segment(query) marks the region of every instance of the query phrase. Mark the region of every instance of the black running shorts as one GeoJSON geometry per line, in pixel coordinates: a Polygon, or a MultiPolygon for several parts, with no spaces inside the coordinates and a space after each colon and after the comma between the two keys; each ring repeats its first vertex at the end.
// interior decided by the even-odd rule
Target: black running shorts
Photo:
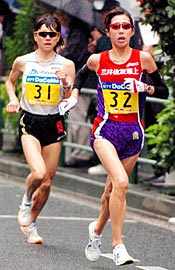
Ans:
{"type": "Polygon", "coordinates": [[[38,139],[42,147],[43,146],[58,142],[63,139],[66,135],[66,133],[64,123],[64,117],[59,115],[60,114],[50,115],[38,115],[34,114],[24,111],[22,111],[19,124],[19,134],[20,138],[23,135],[29,134],[33,136],[38,139]]]}

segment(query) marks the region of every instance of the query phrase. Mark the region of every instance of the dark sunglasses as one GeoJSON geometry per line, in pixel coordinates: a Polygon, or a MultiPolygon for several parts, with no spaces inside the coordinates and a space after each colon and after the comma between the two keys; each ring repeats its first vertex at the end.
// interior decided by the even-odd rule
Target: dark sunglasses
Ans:
{"type": "Polygon", "coordinates": [[[55,37],[59,34],[56,32],[38,32],[38,35],[41,37],[46,38],[48,36],[51,38],[55,37]]]}
{"type": "Polygon", "coordinates": [[[122,26],[122,29],[127,30],[131,29],[132,27],[130,23],[115,23],[108,25],[111,26],[109,27],[115,30],[119,30],[122,26]]]}

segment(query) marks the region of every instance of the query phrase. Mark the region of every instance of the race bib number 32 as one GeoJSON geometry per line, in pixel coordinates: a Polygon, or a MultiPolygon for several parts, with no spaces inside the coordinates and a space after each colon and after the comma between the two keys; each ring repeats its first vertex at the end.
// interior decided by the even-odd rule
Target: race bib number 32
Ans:
{"type": "Polygon", "coordinates": [[[43,84],[30,83],[26,83],[26,87],[25,96],[27,100],[30,104],[34,104],[49,105],[53,105],[53,106],[58,104],[60,100],[60,85],[56,84],[43,84]]]}
{"type": "Polygon", "coordinates": [[[134,113],[138,112],[138,93],[134,93],[130,91],[122,90],[118,91],[112,90],[106,89],[108,90],[103,90],[104,101],[105,105],[105,111],[112,114],[123,114],[134,113]]]}

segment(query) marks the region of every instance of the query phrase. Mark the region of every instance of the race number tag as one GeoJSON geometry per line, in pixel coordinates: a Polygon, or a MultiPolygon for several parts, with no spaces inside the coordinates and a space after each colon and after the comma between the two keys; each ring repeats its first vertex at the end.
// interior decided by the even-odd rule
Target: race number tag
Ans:
{"type": "Polygon", "coordinates": [[[31,104],[49,105],[54,106],[58,104],[61,98],[60,91],[60,86],[59,84],[55,84],[33,83],[26,83],[25,85],[26,87],[25,96],[28,102],[31,104]]]}
{"type": "Polygon", "coordinates": [[[110,89],[104,89],[103,92],[105,107],[105,111],[112,114],[120,114],[137,113],[138,111],[138,93],[134,93],[133,91],[122,90],[118,91],[110,89]]]}

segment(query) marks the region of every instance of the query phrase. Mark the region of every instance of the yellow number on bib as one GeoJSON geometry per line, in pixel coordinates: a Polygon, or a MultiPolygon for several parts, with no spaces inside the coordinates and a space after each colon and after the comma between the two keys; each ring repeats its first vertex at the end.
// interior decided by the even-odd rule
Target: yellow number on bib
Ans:
{"type": "Polygon", "coordinates": [[[40,84],[26,83],[26,87],[25,96],[27,100],[30,104],[34,104],[49,105],[57,105],[59,102],[61,97],[60,96],[60,85],[56,84],[40,84]]]}
{"type": "Polygon", "coordinates": [[[106,112],[113,114],[123,114],[134,113],[138,112],[138,93],[134,93],[129,91],[122,90],[118,91],[112,90],[103,90],[103,92],[105,107],[106,112]]]}

